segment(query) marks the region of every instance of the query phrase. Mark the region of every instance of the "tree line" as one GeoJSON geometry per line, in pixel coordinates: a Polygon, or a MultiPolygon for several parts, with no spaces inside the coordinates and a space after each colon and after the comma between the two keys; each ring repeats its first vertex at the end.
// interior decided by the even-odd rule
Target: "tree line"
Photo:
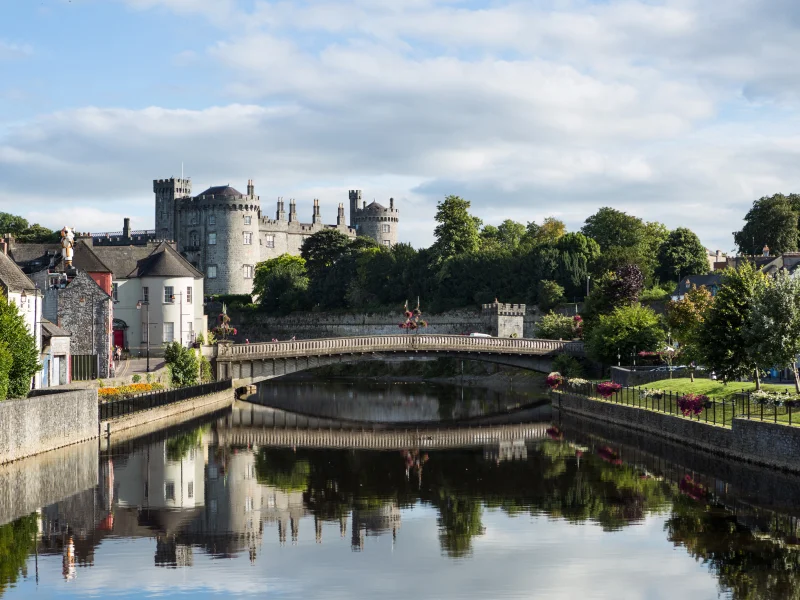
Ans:
{"type": "Polygon", "coordinates": [[[253,289],[262,310],[283,314],[298,310],[374,309],[402,305],[405,300],[421,299],[427,311],[435,312],[487,303],[497,298],[505,302],[536,304],[545,311],[562,302],[583,300],[589,286],[616,270],[633,265],[640,271],[647,294],[657,299],[666,297],[680,277],[708,272],[707,251],[695,234],[685,227],[672,230],[657,222],[648,222],[610,207],[602,208],[588,218],[579,232],[568,232],[564,223],[550,216],[541,223],[506,220],[498,226],[485,225],[470,212],[470,201],[452,195],[437,204],[435,241],[431,247],[417,250],[406,243],[387,248],[364,236],[352,240],[336,230],[322,230],[305,240],[299,257],[286,254],[257,264],[253,289]]]}

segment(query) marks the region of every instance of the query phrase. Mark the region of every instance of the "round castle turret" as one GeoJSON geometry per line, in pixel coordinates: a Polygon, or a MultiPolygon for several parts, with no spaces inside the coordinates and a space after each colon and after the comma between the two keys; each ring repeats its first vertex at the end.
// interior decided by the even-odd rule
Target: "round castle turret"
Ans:
{"type": "Polygon", "coordinates": [[[397,243],[397,231],[399,220],[399,211],[394,205],[394,199],[390,198],[388,208],[375,201],[368,205],[361,199],[361,190],[349,190],[350,206],[350,225],[356,229],[358,236],[367,236],[376,240],[379,244],[392,247],[397,243]]]}
{"type": "Polygon", "coordinates": [[[206,294],[247,294],[251,292],[255,267],[260,259],[259,236],[260,198],[254,194],[252,179],[248,184],[247,194],[243,194],[230,186],[217,186],[209,188],[199,195],[184,202],[180,207],[180,233],[179,246],[189,260],[204,271],[206,294]]]}

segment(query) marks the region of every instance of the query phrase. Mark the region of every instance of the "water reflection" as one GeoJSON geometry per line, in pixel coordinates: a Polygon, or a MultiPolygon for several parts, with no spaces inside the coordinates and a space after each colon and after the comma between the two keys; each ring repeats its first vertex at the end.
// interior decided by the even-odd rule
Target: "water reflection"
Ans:
{"type": "MultiPolygon", "coordinates": [[[[0,594],[11,597],[126,594],[136,596],[195,591],[207,595],[258,594],[269,587],[286,597],[376,597],[370,580],[396,582],[383,595],[390,597],[519,597],[537,585],[537,598],[623,595],[627,597],[716,597],[718,591],[733,598],[800,598],[796,516],[787,499],[799,488],[797,477],[765,473],[761,481],[780,511],[743,489],[753,477],[747,467],[712,459],[715,470],[725,471],[728,481],[670,460],[670,447],[621,438],[590,423],[566,419],[537,426],[488,426],[460,438],[456,447],[446,449],[415,446],[377,450],[320,447],[333,440],[326,429],[302,425],[304,444],[250,445],[220,443],[237,438],[235,429],[272,431],[263,424],[234,425],[274,409],[237,407],[248,416],[226,414],[199,427],[113,449],[99,459],[98,484],[0,528],[0,594]],[[581,576],[554,575],[562,565],[578,573],[605,573],[612,558],[614,571],[585,586],[581,576]],[[419,588],[404,575],[415,567],[427,587],[419,588]],[[454,565],[466,565],[458,577],[451,576],[454,565]]],[[[419,439],[433,445],[439,432],[430,428],[419,439]]],[[[354,428],[353,435],[371,435],[354,428]]]]}

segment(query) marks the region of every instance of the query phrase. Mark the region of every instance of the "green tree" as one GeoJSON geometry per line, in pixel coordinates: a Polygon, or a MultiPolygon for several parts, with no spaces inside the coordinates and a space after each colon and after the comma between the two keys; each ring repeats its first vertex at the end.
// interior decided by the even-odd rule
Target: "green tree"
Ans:
{"type": "Polygon", "coordinates": [[[166,345],[165,352],[165,362],[170,373],[173,387],[184,387],[198,384],[199,374],[199,363],[194,349],[184,347],[178,342],[173,342],[166,345]]]}
{"type": "Polygon", "coordinates": [[[606,365],[614,364],[617,360],[618,352],[622,357],[627,358],[641,351],[655,351],[661,349],[664,343],[664,332],[659,322],[659,318],[652,309],[636,304],[629,306],[620,306],[616,308],[609,314],[600,316],[598,322],[587,332],[586,347],[590,356],[606,365]]]}
{"type": "Polygon", "coordinates": [[[800,380],[796,365],[797,356],[800,355],[800,280],[792,276],[787,271],[779,271],[773,280],[763,279],[757,283],[744,330],[746,345],[751,360],[759,369],[764,370],[774,367],[788,367],[792,369],[795,379],[796,391],[800,394],[800,380]]]}
{"type": "Polygon", "coordinates": [[[338,230],[332,229],[323,229],[308,237],[303,243],[301,249],[301,256],[305,263],[305,267],[311,279],[318,278],[337,261],[350,245],[350,239],[338,230]]]}
{"type": "Polygon", "coordinates": [[[571,355],[562,353],[558,355],[553,359],[552,368],[563,376],[569,378],[583,377],[583,369],[579,361],[571,355]]]}
{"type": "Polygon", "coordinates": [[[7,585],[13,585],[24,568],[29,555],[34,551],[38,529],[38,519],[36,514],[31,514],[4,525],[0,526],[0,596],[5,590],[7,585]]]}
{"type": "Polygon", "coordinates": [[[763,197],[755,201],[745,217],[745,224],[742,230],[734,233],[734,240],[742,254],[759,255],[765,243],[775,255],[791,251],[796,251],[798,247],[798,218],[800,214],[800,195],[794,194],[787,196],[779,193],[769,197],[763,197]]]}
{"type": "Polygon", "coordinates": [[[17,241],[28,243],[54,243],[60,241],[60,232],[51,230],[38,224],[34,224],[17,234],[17,241]]]}
{"type": "Polygon", "coordinates": [[[9,233],[15,235],[15,236],[21,233],[29,227],[28,221],[25,219],[19,216],[4,212],[0,212],[0,236],[9,233]]]}
{"type": "Polygon", "coordinates": [[[29,333],[23,318],[14,303],[9,303],[5,297],[0,296],[0,346],[4,346],[6,351],[14,358],[8,373],[8,395],[0,399],[25,397],[30,390],[31,379],[39,369],[38,354],[33,336],[29,333]]]}
{"type": "Polygon", "coordinates": [[[560,340],[571,340],[578,337],[577,324],[575,318],[551,312],[542,317],[536,324],[535,329],[536,333],[536,337],[543,339],[560,340]]]}
{"type": "Polygon", "coordinates": [[[669,301],[666,306],[665,322],[672,336],[680,345],[681,357],[684,362],[695,362],[702,361],[703,355],[699,340],[699,331],[714,300],[709,288],[693,285],[684,295],[682,299],[675,301],[669,301]]]}
{"type": "Polygon", "coordinates": [[[526,232],[521,241],[524,246],[531,247],[540,246],[544,245],[553,246],[566,234],[566,225],[560,220],[554,217],[546,217],[540,226],[534,222],[529,222],[526,228],[526,232]]]}
{"type": "Polygon", "coordinates": [[[584,235],[595,240],[603,251],[615,246],[624,247],[636,247],[641,243],[645,235],[645,223],[637,217],[629,215],[621,211],[607,207],[603,207],[594,214],[586,219],[585,223],[581,230],[584,235]]]}
{"type": "Polygon", "coordinates": [[[708,272],[709,267],[707,257],[707,252],[697,235],[687,228],[677,228],[669,234],[667,238],[661,245],[658,251],[658,267],[656,273],[663,281],[678,280],[685,276],[704,274],[708,272]]]}
{"type": "Polygon", "coordinates": [[[571,232],[563,235],[557,242],[557,248],[563,252],[567,252],[584,257],[589,264],[598,258],[601,253],[599,244],[593,239],[579,232],[571,232]]]}
{"type": "Polygon", "coordinates": [[[757,289],[765,276],[749,262],[744,262],[738,269],[725,269],[717,294],[698,331],[697,340],[704,364],[719,373],[726,382],[750,375],[755,375],[756,385],[760,389],[760,379],[757,372],[757,364],[748,350],[748,340],[745,331],[749,324],[750,310],[757,289]]]}
{"type": "Polygon", "coordinates": [[[482,221],[468,212],[472,203],[457,196],[451,195],[446,197],[444,201],[438,203],[435,219],[438,224],[434,230],[435,242],[432,248],[439,259],[446,259],[463,254],[474,252],[480,247],[479,229],[482,221]]]}
{"type": "Polygon", "coordinates": [[[554,281],[542,280],[538,282],[536,297],[538,306],[541,311],[549,311],[557,306],[560,302],[564,301],[564,288],[554,281]]]}
{"type": "Polygon", "coordinates": [[[525,234],[526,230],[524,225],[510,219],[505,219],[497,228],[498,239],[503,248],[511,251],[518,248],[522,239],[525,234]]]}
{"type": "Polygon", "coordinates": [[[258,296],[260,305],[267,311],[276,311],[287,313],[301,309],[307,306],[307,292],[309,284],[309,278],[306,271],[306,263],[303,258],[287,254],[283,254],[275,258],[260,262],[256,266],[253,284],[253,293],[258,296]]]}
{"type": "Polygon", "coordinates": [[[13,356],[4,342],[0,342],[0,400],[5,400],[8,396],[10,382],[9,377],[11,369],[13,365],[13,356]]]}

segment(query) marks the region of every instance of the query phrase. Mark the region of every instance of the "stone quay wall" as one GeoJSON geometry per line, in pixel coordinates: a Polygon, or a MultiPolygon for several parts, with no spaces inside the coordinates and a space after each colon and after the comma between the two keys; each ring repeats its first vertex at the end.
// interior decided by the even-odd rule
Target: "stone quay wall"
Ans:
{"type": "MultiPolygon", "coordinates": [[[[351,314],[320,312],[300,312],[281,317],[267,315],[263,313],[230,309],[231,325],[238,329],[237,342],[250,341],[269,341],[274,338],[285,340],[294,336],[298,339],[318,339],[322,338],[396,334],[402,332],[397,325],[406,320],[400,311],[379,313],[351,314]]],[[[421,332],[433,334],[459,335],[473,332],[491,334],[491,324],[478,309],[460,309],[437,314],[422,314],[429,326],[421,332]]],[[[534,310],[528,309],[524,317],[523,336],[527,338],[535,337],[534,324],[541,317],[534,310]]]]}
{"type": "Polygon", "coordinates": [[[796,472],[800,472],[800,463],[796,458],[800,452],[800,428],[744,419],[735,419],[730,428],[705,423],[640,408],[592,399],[574,394],[554,394],[554,406],[563,411],[648,433],[701,450],[765,466],[796,472]]]}
{"type": "Polygon", "coordinates": [[[98,402],[96,389],[80,389],[20,399],[12,399],[0,402],[0,463],[5,463],[98,437],[98,402]]]}

